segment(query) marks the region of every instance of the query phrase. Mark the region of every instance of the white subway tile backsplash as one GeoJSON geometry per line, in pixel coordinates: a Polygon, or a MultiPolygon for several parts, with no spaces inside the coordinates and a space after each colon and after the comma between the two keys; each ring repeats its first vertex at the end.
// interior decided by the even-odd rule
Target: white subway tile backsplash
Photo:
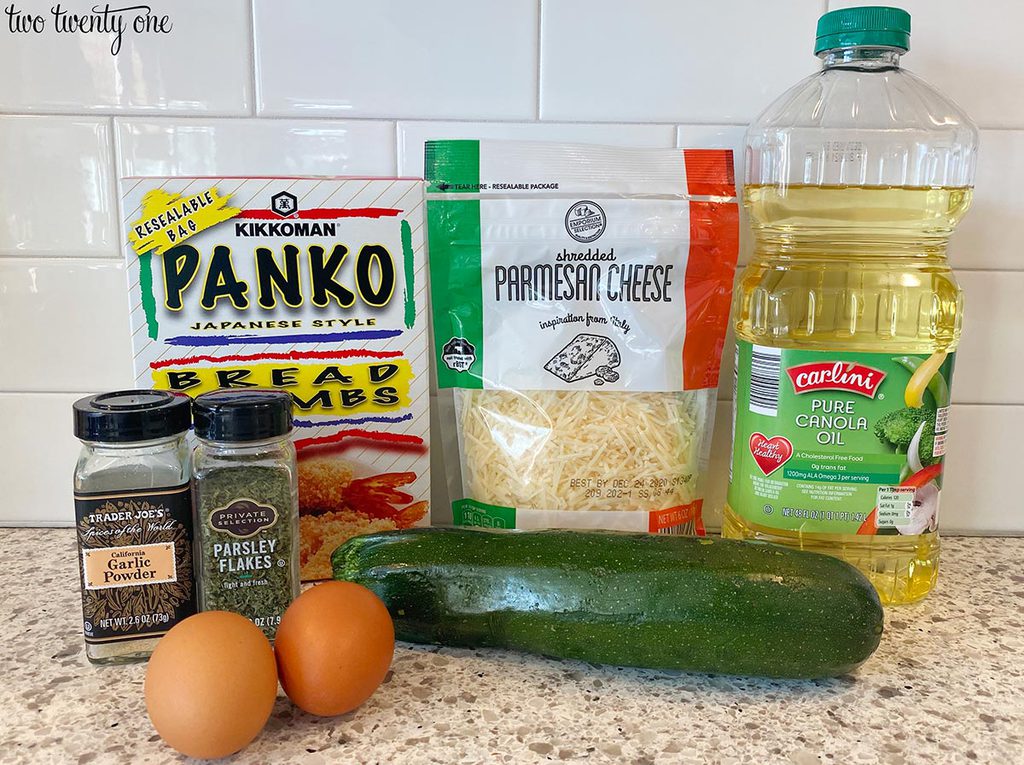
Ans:
{"type": "Polygon", "coordinates": [[[537,0],[506,0],[500,3],[483,3],[472,0],[437,0],[428,3],[319,0],[285,3],[274,0],[254,0],[258,109],[261,115],[435,118],[533,119],[536,115],[537,91],[536,72],[538,25],[537,0]]]}
{"type": "Polygon", "coordinates": [[[430,397],[431,489],[431,525],[450,525],[454,523],[451,501],[451,491],[448,484],[446,467],[449,450],[454,447],[457,439],[451,424],[455,421],[454,403],[452,395],[439,395],[432,392],[430,397]]]}
{"type": "Polygon", "coordinates": [[[479,139],[564,142],[647,147],[671,147],[673,143],[673,129],[669,125],[550,123],[402,121],[398,123],[398,150],[399,172],[402,176],[423,177],[423,151],[425,141],[433,139],[479,139]]]}
{"type": "MultiPolygon", "coordinates": [[[[1018,96],[1024,91],[1024,71],[1019,54],[1019,31],[1024,22],[1024,4],[1002,0],[978,0],[968,3],[957,0],[901,0],[897,5],[910,13],[912,17],[910,51],[903,60],[904,66],[956,101],[982,127],[1024,128],[1024,100],[1018,96]]],[[[829,9],[867,5],[863,0],[830,0],[829,9]]]]}
{"type": "MultiPolygon", "coordinates": [[[[24,0],[16,4],[19,10],[47,17],[47,28],[40,34],[8,34],[6,28],[0,51],[0,110],[7,112],[123,112],[201,113],[235,115],[251,113],[251,38],[248,0],[183,0],[150,4],[155,15],[168,15],[173,26],[168,34],[138,34],[130,29],[123,32],[120,51],[114,56],[111,51],[113,35],[97,33],[56,34],[50,9],[56,5],[50,0],[24,0]]],[[[80,14],[89,12],[94,2],[64,2],[64,10],[80,14]]],[[[122,6],[141,9],[147,6],[127,3],[122,6]]],[[[123,16],[130,25],[134,19],[134,13],[123,16]]]]}
{"type": "Polygon", "coordinates": [[[3,487],[3,499],[0,503],[0,525],[55,525],[72,526],[74,522],[73,485],[72,476],[80,445],[73,435],[72,403],[86,393],[56,394],[0,393],[0,419],[3,423],[4,436],[24,458],[0,460],[0,483],[3,487]]]}
{"type": "Polygon", "coordinates": [[[391,176],[396,174],[394,123],[381,121],[218,119],[117,119],[116,124],[120,176],[227,175],[358,175],[391,176]]]}
{"type": "Polygon", "coordinates": [[[732,407],[731,402],[719,401],[716,408],[711,452],[702,490],[704,495],[703,518],[706,527],[715,531],[720,530],[722,523],[722,514],[726,501],[728,486],[729,467],[731,460],[732,433],[731,429],[732,407]]]}
{"type": "Polygon", "coordinates": [[[0,366],[0,391],[70,391],[114,389],[133,385],[126,279],[123,266],[118,260],[0,258],[0,358],[6,360],[0,366]]]}
{"type": "Polygon", "coordinates": [[[84,117],[65,118],[24,116],[2,116],[0,120],[0,254],[111,255],[117,251],[117,231],[113,214],[112,156],[109,119],[84,117]]]}
{"type": "Polygon", "coordinates": [[[964,271],[957,274],[965,295],[965,309],[962,341],[958,351],[954,375],[953,400],[964,403],[1009,404],[1024,404],[1024,389],[1019,382],[1024,376],[1024,343],[1021,339],[1024,326],[1021,310],[1021,301],[1024,294],[1024,272],[964,271]]]}
{"type": "MultiPolygon", "coordinates": [[[[780,93],[820,66],[812,54],[815,23],[826,0],[795,0],[785,5],[747,0],[705,5],[664,0],[534,0],[357,3],[353,0],[220,0],[169,0],[152,7],[173,17],[174,31],[164,36],[125,35],[122,52],[112,57],[108,35],[0,35],[0,201],[0,360],[0,423],[27,458],[0,461],[0,524],[72,524],[71,481],[52,480],[54,464],[69,472],[79,446],[71,433],[71,402],[84,393],[132,385],[126,284],[120,252],[116,181],[119,175],[422,175],[424,141],[433,138],[513,139],[656,146],[734,148],[738,183],[743,180],[743,127],[780,93]]],[[[904,0],[915,26],[906,66],[961,103],[983,128],[974,206],[951,241],[950,255],[966,292],[965,330],[957,362],[942,524],[945,533],[1024,533],[1024,504],[1006,498],[998,476],[1012,474],[1024,423],[1019,298],[1024,292],[1024,217],[1015,179],[1024,173],[1024,101],[1012,97],[1024,87],[1024,68],[1015,55],[1015,30],[1024,20],[1024,8],[988,0],[969,5],[947,0],[904,0]]],[[[726,342],[706,497],[707,525],[718,528],[726,493],[731,419],[732,333],[726,342]]],[[[435,506],[450,521],[440,445],[452,437],[450,413],[433,402],[435,506]]],[[[22,0],[17,7],[50,16],[49,0],[22,0]]],[[[740,263],[749,257],[750,239],[744,219],[740,263]]],[[[860,4],[857,0],[832,0],[831,7],[860,4]]],[[[63,4],[82,13],[90,4],[63,4]]]]}
{"type": "Polygon", "coordinates": [[[954,405],[951,412],[948,448],[945,463],[940,515],[940,530],[950,533],[1020,534],[1024,529],[1024,506],[1019,493],[1003,477],[1014,476],[1020,469],[1019,450],[1016,446],[1020,433],[1024,432],[1024,406],[986,406],[954,405]]]}
{"type": "Polygon", "coordinates": [[[949,251],[951,262],[955,268],[977,269],[1024,270],[1024,260],[1020,244],[1024,239],[1024,218],[1021,214],[1024,198],[1020,191],[1019,179],[1024,177],[1024,130],[982,130],[980,138],[980,148],[973,204],[951,239],[949,251]]]}
{"type": "Polygon", "coordinates": [[[560,120],[664,122],[748,122],[774,98],[817,67],[812,54],[816,20],[822,9],[821,0],[790,0],[783,9],[778,3],[748,0],[714,3],[689,3],[660,0],[635,0],[626,6],[614,0],[545,0],[542,10],[541,79],[541,119],[560,120]]]}

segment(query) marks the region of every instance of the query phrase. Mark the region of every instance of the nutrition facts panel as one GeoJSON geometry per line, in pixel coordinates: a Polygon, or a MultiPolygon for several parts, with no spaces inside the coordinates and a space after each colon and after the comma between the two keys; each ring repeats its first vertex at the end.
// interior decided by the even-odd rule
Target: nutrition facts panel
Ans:
{"type": "Polygon", "coordinates": [[[911,517],[916,491],[915,487],[892,487],[882,486],[877,489],[877,524],[878,528],[893,527],[906,522],[911,517]]]}

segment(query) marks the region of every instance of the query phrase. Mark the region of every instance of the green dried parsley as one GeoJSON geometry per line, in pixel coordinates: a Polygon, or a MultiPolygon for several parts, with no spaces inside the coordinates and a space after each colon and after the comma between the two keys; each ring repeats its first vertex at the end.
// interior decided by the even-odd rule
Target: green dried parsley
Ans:
{"type": "Polygon", "coordinates": [[[211,467],[196,478],[194,490],[198,544],[199,598],[201,610],[224,610],[238,613],[252,620],[270,639],[274,638],[282,615],[297,593],[299,577],[294,565],[296,545],[293,476],[288,468],[257,465],[211,467]]]}

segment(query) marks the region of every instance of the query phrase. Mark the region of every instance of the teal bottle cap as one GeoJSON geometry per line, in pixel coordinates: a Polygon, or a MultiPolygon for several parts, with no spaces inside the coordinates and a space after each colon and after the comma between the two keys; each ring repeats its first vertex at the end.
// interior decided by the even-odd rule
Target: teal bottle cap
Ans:
{"type": "Polygon", "coordinates": [[[908,12],[898,8],[879,6],[867,6],[841,9],[829,12],[820,17],[817,24],[815,54],[832,49],[851,47],[889,47],[908,51],[911,26],[911,18],[908,12]]]}

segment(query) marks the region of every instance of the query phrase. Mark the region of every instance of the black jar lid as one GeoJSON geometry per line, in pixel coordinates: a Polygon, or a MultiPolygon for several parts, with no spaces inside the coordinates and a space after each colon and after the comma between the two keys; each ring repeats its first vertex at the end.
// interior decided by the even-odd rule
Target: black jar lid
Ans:
{"type": "Polygon", "coordinates": [[[157,390],[124,390],[84,397],[73,404],[75,436],[81,440],[102,443],[127,443],[172,437],[188,430],[191,423],[190,400],[186,394],[157,390]]]}
{"type": "Polygon", "coordinates": [[[285,391],[260,389],[232,390],[225,389],[202,394],[193,401],[193,413],[196,435],[202,439],[223,442],[245,442],[263,440],[286,435],[292,430],[292,396],[285,391]]]}

